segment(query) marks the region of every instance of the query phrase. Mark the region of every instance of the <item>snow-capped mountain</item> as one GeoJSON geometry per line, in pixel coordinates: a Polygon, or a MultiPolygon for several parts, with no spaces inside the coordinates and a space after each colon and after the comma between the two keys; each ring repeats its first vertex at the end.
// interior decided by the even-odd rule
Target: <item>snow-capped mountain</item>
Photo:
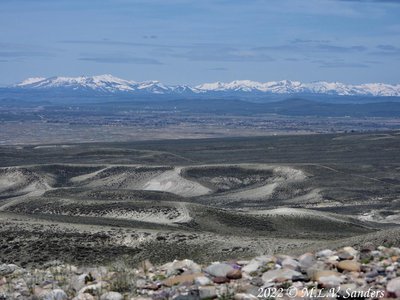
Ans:
{"type": "Polygon", "coordinates": [[[400,84],[394,85],[375,83],[356,85],[347,85],[339,82],[331,83],[322,81],[309,83],[302,83],[298,81],[287,81],[289,80],[267,82],[263,83],[246,80],[241,80],[228,83],[217,82],[215,83],[207,83],[197,86],[196,89],[203,91],[225,92],[229,91],[236,92],[258,92],[280,94],[324,94],[335,95],[358,96],[400,96],[400,84]]]}
{"type": "Polygon", "coordinates": [[[76,77],[61,77],[39,78],[29,78],[15,85],[14,87],[34,89],[51,89],[58,88],[74,90],[91,90],[106,93],[129,92],[142,91],[157,94],[171,93],[175,89],[164,85],[157,81],[152,81],[138,82],[118,78],[111,75],[100,75],[98,76],[88,77],[84,76],[76,77]]]}
{"type": "Polygon", "coordinates": [[[92,91],[104,93],[114,93],[169,94],[201,94],[206,95],[211,94],[226,95],[245,94],[249,95],[253,94],[317,94],[334,95],[357,96],[400,96],[400,84],[394,85],[379,83],[374,83],[355,85],[350,85],[337,82],[332,83],[323,81],[308,83],[284,80],[283,81],[259,82],[247,80],[239,80],[226,83],[219,82],[211,83],[206,83],[193,87],[186,85],[181,85],[175,86],[165,85],[157,81],[151,81],[139,82],[117,78],[111,75],[101,75],[89,77],[84,76],[78,77],[29,78],[15,85],[14,88],[35,89],[59,89],[77,91],[92,91]]]}

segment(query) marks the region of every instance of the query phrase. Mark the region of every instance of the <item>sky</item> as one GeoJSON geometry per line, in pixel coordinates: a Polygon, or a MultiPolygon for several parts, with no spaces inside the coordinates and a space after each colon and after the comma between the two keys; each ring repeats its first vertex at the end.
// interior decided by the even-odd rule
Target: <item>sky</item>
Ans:
{"type": "Polygon", "coordinates": [[[139,81],[158,80],[166,84],[197,84],[208,82],[247,79],[261,82],[286,79],[307,82],[323,80],[356,84],[373,82],[400,83],[400,0],[137,0],[0,0],[0,84],[9,85],[29,77],[73,76],[109,74],[126,79],[139,81]]]}

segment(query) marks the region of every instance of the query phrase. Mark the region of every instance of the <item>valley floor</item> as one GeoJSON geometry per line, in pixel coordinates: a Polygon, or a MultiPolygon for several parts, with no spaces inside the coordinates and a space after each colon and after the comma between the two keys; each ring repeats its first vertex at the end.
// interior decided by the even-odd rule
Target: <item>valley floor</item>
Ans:
{"type": "Polygon", "coordinates": [[[176,259],[190,258],[200,262],[233,258],[248,258],[260,255],[279,253],[297,254],[304,251],[344,245],[357,245],[369,239],[379,245],[399,245],[400,201],[399,161],[400,135],[396,132],[381,133],[347,134],[192,140],[113,143],[7,146],[0,147],[0,254],[3,262],[16,263],[24,267],[37,266],[56,259],[79,265],[98,265],[122,260],[133,265],[148,258],[157,264],[176,259]]]}

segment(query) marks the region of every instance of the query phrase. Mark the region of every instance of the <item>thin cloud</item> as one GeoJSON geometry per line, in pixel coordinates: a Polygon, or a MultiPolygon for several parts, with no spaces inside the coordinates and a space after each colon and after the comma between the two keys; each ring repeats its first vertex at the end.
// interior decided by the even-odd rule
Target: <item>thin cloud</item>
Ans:
{"type": "Polygon", "coordinates": [[[366,52],[368,48],[362,45],[352,45],[346,46],[340,45],[336,45],[328,41],[310,40],[305,40],[297,39],[285,44],[259,47],[253,48],[253,50],[260,51],[279,51],[295,52],[299,53],[300,52],[304,53],[311,52],[317,52],[340,53],[366,52]]]}
{"type": "Polygon", "coordinates": [[[381,50],[388,51],[400,51],[400,48],[398,48],[392,45],[378,45],[377,48],[381,50]]]}
{"type": "Polygon", "coordinates": [[[210,68],[207,70],[216,71],[228,71],[228,69],[224,67],[216,67],[214,68],[210,68]]]}
{"type": "Polygon", "coordinates": [[[369,68],[369,65],[365,63],[349,62],[343,60],[338,59],[330,61],[322,60],[315,60],[311,62],[318,64],[320,68],[369,68]]]}
{"type": "Polygon", "coordinates": [[[54,56],[54,52],[46,51],[42,49],[36,49],[38,48],[31,45],[12,43],[0,42],[0,58],[15,59],[19,58],[36,57],[41,57],[41,56],[45,57],[54,56]]]}
{"type": "MultiPolygon", "coordinates": [[[[289,41],[285,44],[277,45],[253,47],[243,47],[239,45],[226,45],[215,43],[198,43],[186,45],[170,45],[161,43],[121,41],[115,40],[106,39],[102,40],[68,40],[60,41],[61,43],[78,44],[101,45],[114,46],[119,47],[123,46],[130,47],[144,47],[149,49],[153,55],[160,57],[166,57],[181,58],[193,61],[210,61],[233,62],[271,62],[276,60],[275,54],[283,52],[292,53],[300,53],[304,54],[313,53],[358,53],[365,52],[369,49],[362,45],[351,45],[347,46],[341,45],[337,45],[327,40],[323,40],[297,39],[289,41]]],[[[117,62],[122,59],[116,57],[111,59],[107,57],[106,59],[92,58],[90,60],[102,62],[117,62]]]]}
{"type": "Polygon", "coordinates": [[[214,48],[209,48],[205,49],[194,49],[190,51],[184,53],[176,54],[172,54],[172,56],[180,58],[185,58],[192,61],[213,61],[236,62],[268,62],[275,61],[274,58],[266,54],[251,50],[232,48],[219,48],[213,49],[214,48]]]}
{"type": "Polygon", "coordinates": [[[159,37],[155,35],[143,35],[142,38],[145,39],[156,39],[159,37]]]}
{"type": "Polygon", "coordinates": [[[82,61],[87,61],[99,63],[114,64],[139,64],[158,65],[162,65],[162,63],[161,62],[157,60],[152,58],[132,57],[123,57],[119,56],[111,57],[112,56],[108,57],[95,56],[91,57],[85,56],[87,57],[82,57],[78,59],[82,61]]]}
{"type": "MultiPolygon", "coordinates": [[[[151,51],[158,56],[180,58],[187,59],[193,61],[224,61],[228,62],[269,61],[275,60],[270,56],[252,49],[215,43],[196,43],[189,45],[171,45],[159,43],[135,42],[104,39],[105,40],[66,40],[60,41],[60,43],[97,45],[136,47],[141,47],[150,48],[151,51]]],[[[84,60],[90,60],[102,62],[117,62],[123,59],[115,57],[111,58],[106,57],[105,59],[92,58],[84,60]]]]}
{"type": "MultiPolygon", "coordinates": [[[[139,47],[144,47],[165,48],[190,48],[194,46],[176,45],[172,45],[157,43],[136,42],[126,41],[112,40],[108,39],[104,39],[102,40],[63,40],[59,41],[59,43],[70,44],[85,45],[83,44],[91,45],[95,45],[116,46],[139,47]]],[[[157,39],[158,38],[153,38],[153,40],[157,39]]]]}
{"type": "Polygon", "coordinates": [[[400,47],[396,47],[398,46],[383,44],[385,45],[379,45],[377,46],[375,51],[371,52],[370,54],[378,56],[400,56],[400,47]]]}

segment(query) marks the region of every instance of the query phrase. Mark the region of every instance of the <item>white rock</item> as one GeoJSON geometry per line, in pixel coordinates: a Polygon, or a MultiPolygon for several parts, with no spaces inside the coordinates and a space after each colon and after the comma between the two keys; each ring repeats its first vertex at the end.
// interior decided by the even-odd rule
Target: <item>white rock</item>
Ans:
{"type": "Polygon", "coordinates": [[[371,250],[371,255],[375,257],[377,257],[381,256],[381,252],[376,250],[372,251],[371,250]]]}
{"type": "Polygon", "coordinates": [[[195,283],[201,286],[208,285],[212,284],[212,282],[208,277],[204,276],[200,276],[195,278],[195,283]]]}
{"type": "Polygon", "coordinates": [[[315,273],[313,277],[314,277],[314,281],[315,280],[325,288],[330,288],[337,287],[344,281],[339,272],[328,270],[320,270],[315,273]]]}
{"type": "Polygon", "coordinates": [[[335,253],[333,251],[329,249],[325,249],[325,250],[320,251],[315,254],[317,255],[315,256],[320,257],[322,258],[331,256],[335,253]]]}
{"type": "Polygon", "coordinates": [[[256,300],[259,299],[255,296],[251,294],[241,293],[239,293],[234,295],[234,300],[256,300]]]}
{"type": "Polygon", "coordinates": [[[358,251],[352,247],[344,247],[343,250],[349,254],[354,257],[357,257],[358,253],[358,251]]]}
{"type": "Polygon", "coordinates": [[[335,262],[339,260],[339,256],[335,255],[331,255],[333,256],[330,256],[326,258],[327,260],[327,261],[331,262],[335,262]]]}
{"type": "Polygon", "coordinates": [[[123,296],[120,293],[116,292],[108,292],[106,293],[101,295],[100,300],[123,300],[123,296]]]}
{"type": "Polygon", "coordinates": [[[176,260],[170,263],[168,263],[162,266],[161,269],[166,270],[166,275],[169,276],[175,273],[176,270],[181,269],[185,269],[190,271],[193,273],[200,273],[201,271],[201,267],[196,263],[191,260],[186,259],[184,260],[176,260]]]}
{"type": "Polygon", "coordinates": [[[67,300],[68,298],[66,293],[61,289],[54,289],[44,295],[41,299],[42,300],[67,300]]]}
{"type": "Polygon", "coordinates": [[[395,295],[397,296],[395,297],[400,297],[400,277],[396,277],[388,282],[387,287],[387,291],[395,295]]]}
{"type": "Polygon", "coordinates": [[[247,273],[249,274],[257,271],[260,266],[261,268],[262,263],[259,261],[252,260],[251,262],[242,268],[242,272],[247,273]]]}
{"type": "Polygon", "coordinates": [[[298,258],[300,267],[301,269],[306,270],[315,264],[316,261],[313,255],[314,254],[309,253],[305,253],[298,258]]]}
{"type": "Polygon", "coordinates": [[[288,269],[282,268],[284,269],[272,270],[266,272],[262,275],[262,279],[264,282],[265,283],[271,282],[279,278],[287,279],[288,280],[292,278],[294,276],[300,276],[301,274],[302,273],[289,269],[288,269]]]}
{"type": "Polygon", "coordinates": [[[214,298],[217,296],[216,287],[214,286],[200,286],[199,289],[199,293],[200,299],[209,299],[214,298]]]}
{"type": "Polygon", "coordinates": [[[85,293],[91,291],[97,292],[103,290],[104,290],[110,285],[107,282],[101,281],[95,284],[88,285],[82,288],[78,293],[78,294],[85,293]]]}
{"type": "Polygon", "coordinates": [[[281,262],[282,267],[288,268],[294,270],[299,267],[299,262],[298,262],[292,258],[288,257],[289,258],[285,258],[282,262],[282,264],[281,262]]]}
{"type": "Polygon", "coordinates": [[[226,277],[227,273],[234,270],[234,269],[231,265],[224,263],[214,263],[216,264],[209,265],[205,270],[205,272],[213,276],[220,277],[226,277]]]}
{"type": "Polygon", "coordinates": [[[91,294],[87,293],[82,293],[84,294],[79,294],[71,300],[95,300],[95,299],[91,294]]]}
{"type": "Polygon", "coordinates": [[[273,261],[275,259],[271,256],[266,255],[262,256],[259,256],[253,259],[246,265],[241,269],[242,272],[250,274],[251,273],[257,271],[260,267],[269,262],[273,261]]]}

